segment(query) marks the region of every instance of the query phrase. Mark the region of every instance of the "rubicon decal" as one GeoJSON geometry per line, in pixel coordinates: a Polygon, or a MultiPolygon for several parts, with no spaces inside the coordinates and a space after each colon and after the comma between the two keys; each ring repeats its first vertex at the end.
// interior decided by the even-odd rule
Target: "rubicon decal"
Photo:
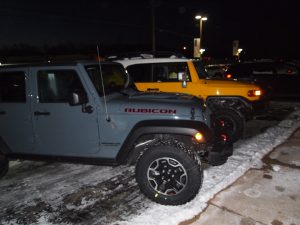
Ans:
{"type": "Polygon", "coordinates": [[[159,114],[176,114],[176,109],[165,109],[149,108],[125,108],[125,110],[124,111],[128,113],[142,113],[159,114]]]}

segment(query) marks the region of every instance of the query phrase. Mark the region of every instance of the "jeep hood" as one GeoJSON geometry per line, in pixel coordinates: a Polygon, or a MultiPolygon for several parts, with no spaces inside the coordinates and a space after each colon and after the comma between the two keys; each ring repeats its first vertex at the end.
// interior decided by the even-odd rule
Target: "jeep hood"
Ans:
{"type": "Polygon", "coordinates": [[[175,93],[153,92],[136,92],[136,93],[129,95],[128,98],[129,102],[134,105],[134,104],[145,105],[155,105],[156,107],[165,106],[169,106],[181,108],[188,108],[195,107],[200,109],[202,108],[204,103],[202,99],[200,99],[188,94],[179,93],[175,93]]]}
{"type": "Polygon", "coordinates": [[[195,97],[191,95],[180,93],[173,93],[155,92],[137,92],[129,97],[129,98],[134,99],[141,99],[148,100],[152,99],[152,100],[156,99],[172,101],[176,100],[177,101],[189,101],[193,99],[195,99],[195,97]]]}
{"type": "Polygon", "coordinates": [[[190,95],[185,94],[165,93],[158,93],[136,92],[129,95],[120,95],[116,97],[109,99],[107,103],[110,111],[116,113],[127,113],[139,115],[144,114],[142,115],[150,114],[160,116],[168,117],[172,115],[174,116],[178,116],[183,119],[183,118],[190,119],[192,115],[191,116],[191,112],[194,112],[194,116],[203,118],[202,112],[204,108],[203,104],[203,100],[190,95]]]}

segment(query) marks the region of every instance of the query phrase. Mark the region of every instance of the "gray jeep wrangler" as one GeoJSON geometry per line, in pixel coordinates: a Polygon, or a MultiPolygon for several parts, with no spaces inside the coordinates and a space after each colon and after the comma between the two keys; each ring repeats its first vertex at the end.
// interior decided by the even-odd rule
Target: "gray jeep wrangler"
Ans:
{"type": "Polygon", "coordinates": [[[172,205],[184,204],[194,198],[202,184],[203,174],[201,164],[201,159],[216,165],[224,163],[232,152],[232,145],[227,145],[217,134],[213,134],[210,128],[210,111],[204,108],[202,100],[186,94],[158,93],[145,93],[136,91],[127,84],[127,75],[123,67],[116,63],[84,62],[69,62],[71,63],[14,65],[0,66],[0,176],[5,176],[9,166],[9,159],[60,159],[108,165],[134,164],[136,169],[136,180],[142,192],[150,199],[161,204],[172,205]]]}

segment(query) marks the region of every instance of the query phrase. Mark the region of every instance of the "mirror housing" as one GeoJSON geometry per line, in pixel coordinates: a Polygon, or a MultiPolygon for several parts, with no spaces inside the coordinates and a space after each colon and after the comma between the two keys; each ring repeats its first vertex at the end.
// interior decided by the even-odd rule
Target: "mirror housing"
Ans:
{"type": "Polygon", "coordinates": [[[71,106],[82,105],[87,103],[88,102],[88,98],[86,92],[82,90],[75,90],[70,94],[69,99],[69,103],[71,106]]]}
{"type": "Polygon", "coordinates": [[[187,74],[188,73],[184,72],[182,78],[182,88],[186,88],[187,86],[187,74]]]}

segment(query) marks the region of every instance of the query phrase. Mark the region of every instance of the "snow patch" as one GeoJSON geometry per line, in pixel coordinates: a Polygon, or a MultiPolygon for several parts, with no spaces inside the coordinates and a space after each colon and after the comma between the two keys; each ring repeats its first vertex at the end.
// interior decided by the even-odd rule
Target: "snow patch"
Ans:
{"type": "Polygon", "coordinates": [[[281,167],[278,165],[272,165],[272,169],[275,173],[276,172],[280,171],[281,167]]]}
{"type": "MultiPolygon", "coordinates": [[[[133,216],[126,221],[118,221],[111,224],[116,225],[144,225],[146,220],[147,225],[176,225],[185,220],[191,219],[192,218],[203,211],[207,205],[207,202],[215,196],[219,192],[234,182],[248,170],[252,168],[262,167],[261,159],[277,146],[285,141],[300,125],[299,119],[300,117],[300,110],[295,112],[294,112],[276,126],[270,128],[265,132],[247,140],[241,140],[234,144],[234,154],[228,160],[226,164],[216,167],[210,167],[204,171],[204,178],[203,187],[195,198],[190,202],[181,206],[164,206],[154,203],[150,203],[149,208],[144,211],[139,216],[133,216]]],[[[258,189],[252,189],[246,194],[256,197],[260,194],[258,189]]],[[[273,166],[273,170],[279,170],[278,166],[273,166]]]]}

